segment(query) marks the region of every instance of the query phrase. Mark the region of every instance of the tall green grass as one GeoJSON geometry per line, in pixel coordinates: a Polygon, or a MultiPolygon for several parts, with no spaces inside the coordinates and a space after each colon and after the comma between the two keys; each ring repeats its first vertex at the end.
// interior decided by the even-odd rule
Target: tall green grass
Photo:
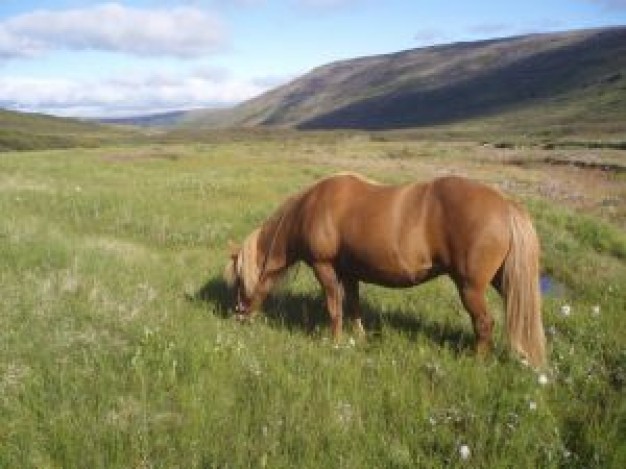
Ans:
{"type": "MultiPolygon", "coordinates": [[[[499,325],[494,356],[482,362],[473,357],[471,325],[449,280],[441,279],[416,289],[396,291],[367,286],[362,292],[368,340],[356,343],[348,330],[341,345],[332,344],[318,286],[307,268],[296,268],[265,306],[265,314],[250,325],[237,324],[229,315],[230,296],[221,279],[228,238],[241,239],[288,194],[341,167],[333,160],[401,153],[402,144],[349,141],[343,144],[265,141],[195,145],[148,146],[3,154],[0,160],[0,446],[0,467],[204,468],[217,467],[486,467],[622,467],[626,461],[624,440],[626,357],[624,350],[624,234],[609,223],[576,215],[545,200],[528,201],[542,237],[545,269],[566,286],[562,294],[545,298],[544,313],[550,340],[551,366],[544,386],[536,373],[509,357],[501,332],[501,303],[495,294],[488,298],[499,325]],[[471,450],[468,460],[460,457],[463,444],[471,450]],[[572,310],[568,317],[560,312],[566,303],[572,310]]],[[[407,179],[399,169],[386,171],[384,178],[407,179]]]]}

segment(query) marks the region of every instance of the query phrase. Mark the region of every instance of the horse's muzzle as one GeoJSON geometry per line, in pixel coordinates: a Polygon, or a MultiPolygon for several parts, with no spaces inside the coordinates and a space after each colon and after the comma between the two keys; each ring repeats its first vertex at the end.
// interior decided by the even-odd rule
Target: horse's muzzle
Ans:
{"type": "Polygon", "coordinates": [[[247,319],[250,314],[250,303],[240,296],[237,299],[235,306],[235,318],[242,322],[247,319]]]}

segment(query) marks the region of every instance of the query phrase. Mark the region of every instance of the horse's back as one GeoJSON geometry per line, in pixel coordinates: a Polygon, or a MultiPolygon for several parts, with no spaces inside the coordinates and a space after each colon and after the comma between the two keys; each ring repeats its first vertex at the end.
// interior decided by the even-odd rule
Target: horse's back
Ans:
{"type": "Polygon", "coordinates": [[[459,176],[445,176],[433,180],[431,183],[438,198],[453,206],[466,210],[475,206],[484,206],[486,203],[491,208],[497,208],[503,209],[508,203],[500,192],[493,188],[480,182],[467,178],[459,176]]]}
{"type": "Polygon", "coordinates": [[[297,227],[305,248],[314,252],[316,256],[327,257],[334,256],[342,243],[346,242],[346,229],[352,227],[363,232],[363,220],[369,218],[367,213],[387,205],[384,187],[353,173],[341,173],[336,175],[320,180],[305,192],[298,203],[298,220],[297,227]]]}

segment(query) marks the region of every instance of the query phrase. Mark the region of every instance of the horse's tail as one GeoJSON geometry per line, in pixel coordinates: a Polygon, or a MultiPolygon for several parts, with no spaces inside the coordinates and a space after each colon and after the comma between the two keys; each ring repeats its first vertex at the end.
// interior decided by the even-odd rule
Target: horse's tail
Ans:
{"type": "Polygon", "coordinates": [[[529,215],[519,206],[512,204],[510,214],[511,243],[509,252],[504,262],[502,290],[506,308],[506,324],[507,334],[511,348],[522,356],[534,367],[538,368],[544,366],[546,359],[546,343],[541,314],[541,300],[539,282],[539,241],[529,215]]]}

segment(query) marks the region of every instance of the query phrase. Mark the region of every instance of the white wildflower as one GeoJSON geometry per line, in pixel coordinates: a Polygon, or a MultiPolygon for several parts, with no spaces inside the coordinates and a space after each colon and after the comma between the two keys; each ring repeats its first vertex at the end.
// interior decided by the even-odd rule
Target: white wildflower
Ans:
{"type": "Polygon", "coordinates": [[[544,374],[543,373],[538,376],[538,383],[543,386],[547,384],[548,384],[548,377],[544,374]]]}
{"type": "Polygon", "coordinates": [[[537,403],[536,402],[531,400],[529,403],[529,409],[532,411],[536,411],[537,407],[537,403]]]}
{"type": "Polygon", "coordinates": [[[355,412],[353,408],[350,403],[344,402],[339,402],[336,407],[336,418],[338,423],[345,427],[352,423],[355,417],[355,412]]]}
{"type": "Polygon", "coordinates": [[[464,444],[459,447],[459,454],[461,459],[463,460],[467,460],[470,458],[471,454],[470,447],[464,444]]]}
{"type": "Polygon", "coordinates": [[[600,312],[600,306],[598,305],[594,305],[592,308],[592,315],[595,316],[599,316],[600,312]]]}
{"type": "Polygon", "coordinates": [[[561,306],[561,314],[564,316],[570,316],[571,312],[571,306],[567,304],[561,306]]]}

